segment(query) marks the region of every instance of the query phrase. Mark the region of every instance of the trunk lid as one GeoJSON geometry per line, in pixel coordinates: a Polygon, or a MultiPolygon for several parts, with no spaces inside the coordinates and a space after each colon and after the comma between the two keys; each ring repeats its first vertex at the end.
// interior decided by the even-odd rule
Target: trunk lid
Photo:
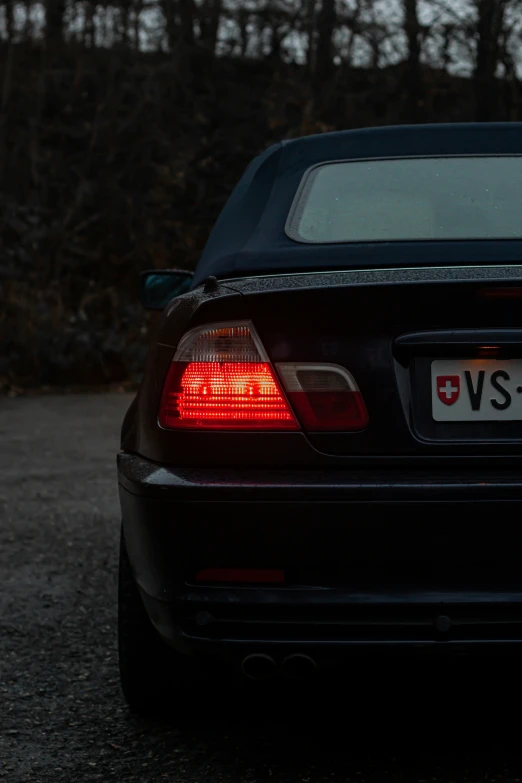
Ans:
{"type": "Polygon", "coordinates": [[[522,422],[477,424],[434,421],[432,413],[431,363],[436,360],[457,358],[474,360],[483,358],[485,348],[496,350],[487,356],[502,365],[502,361],[522,356],[522,273],[519,267],[490,268],[387,270],[313,275],[309,274],[227,281],[227,285],[243,294],[247,315],[253,321],[272,362],[320,362],[341,365],[352,373],[363,395],[369,414],[369,425],[362,433],[307,433],[308,441],[320,453],[348,457],[495,456],[522,454],[522,422]]]}

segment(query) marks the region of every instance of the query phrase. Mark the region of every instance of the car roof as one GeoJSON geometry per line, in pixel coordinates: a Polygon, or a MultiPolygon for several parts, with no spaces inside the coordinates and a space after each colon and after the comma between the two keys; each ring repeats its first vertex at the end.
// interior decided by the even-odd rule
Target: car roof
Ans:
{"type": "Polygon", "coordinates": [[[522,240],[442,241],[321,244],[304,245],[289,238],[285,232],[286,220],[303,175],[312,166],[329,161],[421,156],[522,154],[522,123],[459,123],[377,127],[320,134],[279,142],[254,159],[244,173],[219,216],[196,269],[194,286],[213,274],[219,278],[294,271],[335,269],[384,265],[391,266],[428,263],[467,263],[522,262],[522,240]]]}

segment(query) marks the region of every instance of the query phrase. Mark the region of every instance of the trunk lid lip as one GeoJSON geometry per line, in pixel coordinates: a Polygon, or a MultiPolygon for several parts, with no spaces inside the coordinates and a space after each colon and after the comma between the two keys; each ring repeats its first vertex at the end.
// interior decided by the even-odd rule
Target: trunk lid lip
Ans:
{"type": "Polygon", "coordinates": [[[220,283],[241,294],[247,296],[266,291],[286,291],[298,288],[320,288],[407,284],[426,284],[497,283],[505,285],[522,280],[522,264],[497,263],[499,264],[436,265],[343,269],[324,269],[272,272],[248,273],[242,276],[227,277],[220,279],[220,283]]]}

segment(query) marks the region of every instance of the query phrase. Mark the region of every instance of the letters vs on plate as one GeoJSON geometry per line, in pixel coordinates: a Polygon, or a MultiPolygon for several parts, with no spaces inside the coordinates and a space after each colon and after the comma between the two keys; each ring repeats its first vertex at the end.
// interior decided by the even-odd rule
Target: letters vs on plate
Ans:
{"type": "Polygon", "coordinates": [[[504,360],[436,360],[431,363],[432,413],[434,421],[513,421],[522,420],[522,359],[504,360]]]}

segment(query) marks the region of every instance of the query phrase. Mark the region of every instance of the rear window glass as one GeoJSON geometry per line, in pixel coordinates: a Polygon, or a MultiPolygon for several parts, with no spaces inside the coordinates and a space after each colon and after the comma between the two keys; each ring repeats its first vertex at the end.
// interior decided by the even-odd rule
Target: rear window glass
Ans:
{"type": "Polygon", "coordinates": [[[460,157],[420,158],[338,162],[318,166],[308,172],[297,196],[287,226],[287,234],[294,240],[313,243],[406,241],[411,240],[522,239],[522,157],[460,157]]]}

